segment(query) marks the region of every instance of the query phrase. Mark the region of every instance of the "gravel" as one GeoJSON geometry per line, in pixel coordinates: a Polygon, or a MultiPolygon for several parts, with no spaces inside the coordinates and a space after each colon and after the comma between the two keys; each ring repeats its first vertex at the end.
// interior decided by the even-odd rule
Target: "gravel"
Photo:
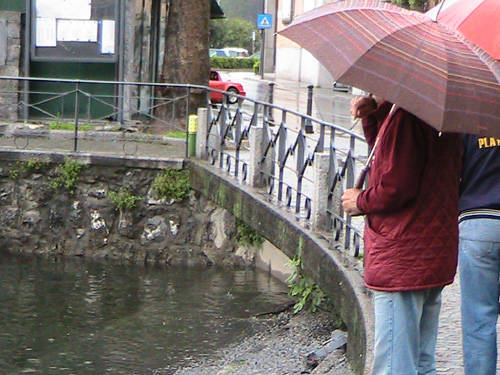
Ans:
{"type": "Polygon", "coordinates": [[[336,330],[338,325],[332,315],[322,311],[314,313],[302,312],[295,314],[288,310],[275,315],[273,314],[253,319],[253,328],[254,332],[242,338],[232,345],[221,349],[212,357],[197,363],[192,363],[176,371],[174,375],[284,375],[307,374],[321,375],[325,374],[346,375],[352,375],[348,365],[343,347],[330,353],[313,369],[308,364],[307,357],[311,352],[324,353],[332,334],[336,330]]]}

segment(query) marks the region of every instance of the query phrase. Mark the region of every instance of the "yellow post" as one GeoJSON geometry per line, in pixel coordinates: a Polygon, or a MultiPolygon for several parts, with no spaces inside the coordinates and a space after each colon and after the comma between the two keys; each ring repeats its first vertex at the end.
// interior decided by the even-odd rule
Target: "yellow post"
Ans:
{"type": "Polygon", "coordinates": [[[194,114],[192,114],[188,116],[188,157],[192,157],[196,155],[196,136],[197,130],[198,116],[194,114]]]}

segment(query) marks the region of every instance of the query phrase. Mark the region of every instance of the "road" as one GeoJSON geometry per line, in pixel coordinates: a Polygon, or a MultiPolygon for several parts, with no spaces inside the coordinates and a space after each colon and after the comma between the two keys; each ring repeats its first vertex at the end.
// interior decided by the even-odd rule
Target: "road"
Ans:
{"type": "MultiPolygon", "coordinates": [[[[251,72],[223,72],[222,73],[224,77],[236,82],[242,83],[248,97],[257,100],[268,101],[269,95],[269,83],[274,81],[274,104],[303,113],[307,113],[307,101],[308,93],[307,84],[293,81],[283,80],[260,80],[260,76],[256,75],[251,72]]],[[[349,115],[349,105],[352,95],[347,93],[333,91],[333,88],[313,88],[313,117],[350,129],[352,125],[351,119],[349,115]]]]}

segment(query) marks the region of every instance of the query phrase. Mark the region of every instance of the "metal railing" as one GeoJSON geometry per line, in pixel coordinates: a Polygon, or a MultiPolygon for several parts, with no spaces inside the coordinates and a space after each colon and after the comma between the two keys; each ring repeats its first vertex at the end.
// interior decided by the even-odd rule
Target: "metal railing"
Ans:
{"type": "MultiPolygon", "coordinates": [[[[357,256],[362,253],[362,243],[361,238],[363,223],[362,219],[350,217],[344,213],[340,204],[340,197],[343,190],[354,185],[354,178],[366,160],[368,149],[363,137],[353,131],[271,103],[273,99],[273,85],[270,84],[269,103],[247,98],[240,98],[236,105],[230,106],[225,102],[216,108],[209,108],[207,118],[206,153],[214,166],[224,170],[242,183],[265,188],[265,193],[268,200],[287,209],[306,225],[318,230],[329,232],[335,243],[342,242],[344,249],[352,249],[352,255],[357,256]]],[[[311,94],[306,111],[311,112],[311,94]]]]}
{"type": "Polygon", "coordinates": [[[341,210],[340,197],[344,188],[353,186],[354,178],[367,156],[368,150],[364,139],[355,132],[311,116],[312,88],[309,87],[306,114],[273,104],[274,85],[270,84],[267,102],[223,92],[223,103],[210,103],[211,92],[222,92],[204,86],[168,84],[17,77],[0,77],[0,121],[0,148],[9,148],[96,153],[136,155],[150,157],[188,157],[187,132],[188,115],[193,112],[196,98],[206,110],[206,128],[202,142],[203,152],[214,167],[220,168],[243,184],[260,187],[267,200],[287,210],[305,225],[323,233],[333,243],[351,251],[354,256],[362,254],[362,220],[350,217],[341,210]],[[185,134],[185,141],[175,141],[164,135],[174,128],[185,134]],[[229,104],[230,95],[238,97],[236,104],[229,104]],[[61,124],[70,124],[69,130],[58,130],[61,124]],[[50,89],[39,90],[46,83],[50,89]]]}

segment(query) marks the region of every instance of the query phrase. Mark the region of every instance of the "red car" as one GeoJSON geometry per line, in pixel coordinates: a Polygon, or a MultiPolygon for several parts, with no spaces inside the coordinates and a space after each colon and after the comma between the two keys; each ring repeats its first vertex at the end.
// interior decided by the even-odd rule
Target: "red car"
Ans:
{"type": "MultiPolygon", "coordinates": [[[[212,70],[210,73],[209,88],[215,89],[244,96],[246,94],[244,90],[242,84],[230,81],[224,81],[221,76],[219,72],[212,70]]],[[[215,103],[222,103],[224,94],[220,93],[211,91],[211,101],[215,103]]],[[[238,97],[230,95],[232,96],[228,96],[228,103],[233,104],[238,101],[238,97]]]]}

